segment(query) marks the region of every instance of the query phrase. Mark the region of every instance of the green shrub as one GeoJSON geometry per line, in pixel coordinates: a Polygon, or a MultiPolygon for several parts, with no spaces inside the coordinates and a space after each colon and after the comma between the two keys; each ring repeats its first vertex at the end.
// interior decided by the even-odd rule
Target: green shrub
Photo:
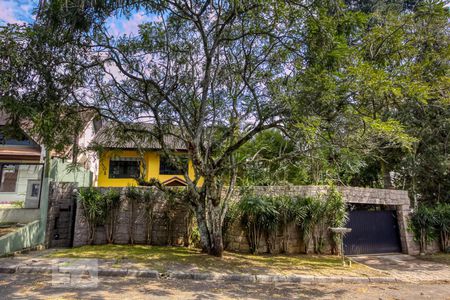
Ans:
{"type": "Polygon", "coordinates": [[[222,233],[224,244],[224,248],[227,249],[229,245],[230,239],[230,235],[232,228],[233,224],[240,218],[240,213],[239,204],[236,202],[233,202],[229,203],[228,208],[225,215],[222,228],[222,233]]]}
{"type": "MultiPolygon", "coordinates": [[[[298,198],[295,205],[296,218],[296,222],[300,227],[301,235],[305,245],[305,253],[309,253],[309,245],[312,238],[313,244],[314,252],[318,254],[323,253],[323,249],[325,244],[325,237],[329,236],[329,227],[339,227],[345,225],[348,217],[345,203],[340,193],[333,188],[332,187],[329,193],[321,196],[298,198]]],[[[332,248],[336,249],[336,240],[334,236],[332,236],[332,248]]]]}
{"type": "Polygon", "coordinates": [[[419,207],[415,210],[411,216],[410,223],[410,229],[413,231],[415,240],[419,243],[421,253],[426,253],[427,245],[435,239],[436,229],[435,231],[436,217],[434,209],[425,205],[419,205],[419,207]]]}
{"type": "Polygon", "coordinates": [[[79,194],[85,217],[88,223],[89,228],[88,241],[92,245],[95,239],[96,226],[104,224],[106,216],[105,202],[103,196],[99,190],[90,186],[89,188],[84,188],[80,190],[79,194]]]}
{"type": "MultiPolygon", "coordinates": [[[[242,196],[237,208],[240,214],[241,224],[245,230],[251,253],[255,253],[258,251],[262,236],[266,238],[267,247],[269,252],[272,252],[275,245],[280,243],[281,247],[281,252],[287,252],[289,240],[289,224],[294,223],[299,226],[301,235],[305,245],[305,252],[308,253],[308,247],[312,239],[314,247],[314,252],[319,254],[323,252],[325,242],[325,238],[329,236],[329,227],[339,227],[345,225],[348,216],[345,203],[341,194],[332,187],[328,194],[315,197],[265,196],[258,196],[248,192],[242,196]],[[277,234],[279,230],[282,234],[282,242],[277,241],[277,234]]],[[[334,236],[331,236],[331,245],[335,250],[337,242],[334,236]]],[[[230,218],[234,212],[230,212],[230,218]]]]}
{"type": "Polygon", "coordinates": [[[152,189],[147,189],[143,192],[142,196],[142,200],[144,207],[145,212],[146,234],[146,243],[148,244],[152,244],[153,238],[152,231],[153,233],[154,206],[155,207],[156,202],[157,198],[155,191],[152,189]]]}
{"type": "Polygon", "coordinates": [[[274,204],[274,203],[270,197],[250,195],[244,195],[239,204],[239,208],[241,212],[241,223],[245,230],[250,250],[253,254],[257,253],[259,248],[261,239],[263,235],[268,236],[276,230],[278,219],[278,213],[274,204]]]}
{"type": "Polygon", "coordinates": [[[119,212],[121,204],[120,192],[115,189],[109,189],[103,196],[104,205],[105,213],[105,224],[106,238],[108,243],[114,243],[114,236],[116,231],[117,219],[119,212]]]}
{"type": "Polygon", "coordinates": [[[295,202],[293,198],[288,196],[279,196],[273,198],[273,203],[274,201],[275,208],[278,213],[279,228],[282,233],[281,250],[282,253],[286,253],[288,250],[288,246],[290,237],[288,225],[295,221],[297,217],[297,213],[302,211],[297,212],[295,205],[295,202]]]}
{"type": "Polygon", "coordinates": [[[450,203],[439,203],[434,209],[434,213],[435,217],[434,224],[435,229],[439,235],[439,239],[442,252],[450,252],[449,238],[450,228],[450,203]]]}

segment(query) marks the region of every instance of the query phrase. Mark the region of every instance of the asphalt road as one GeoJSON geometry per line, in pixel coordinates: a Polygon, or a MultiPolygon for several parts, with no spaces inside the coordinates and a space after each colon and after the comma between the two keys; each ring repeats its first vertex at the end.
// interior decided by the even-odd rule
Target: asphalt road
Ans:
{"type": "Polygon", "coordinates": [[[6,274],[0,274],[0,299],[119,299],[123,300],[140,299],[180,299],[184,300],[193,299],[350,299],[354,300],[359,299],[450,299],[450,284],[351,284],[297,284],[269,283],[265,284],[259,283],[229,283],[219,282],[163,279],[159,280],[139,279],[131,278],[101,277],[96,287],[71,287],[67,285],[55,286],[55,282],[50,275],[6,274]]]}

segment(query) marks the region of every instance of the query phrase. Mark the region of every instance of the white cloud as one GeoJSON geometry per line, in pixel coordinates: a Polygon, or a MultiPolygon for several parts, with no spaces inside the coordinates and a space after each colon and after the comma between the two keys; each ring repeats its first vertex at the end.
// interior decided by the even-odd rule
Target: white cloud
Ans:
{"type": "Polygon", "coordinates": [[[37,5],[37,0],[0,0],[0,24],[5,24],[9,23],[14,24],[21,24],[31,22],[33,21],[33,17],[32,12],[33,8],[37,5]]]}
{"type": "Polygon", "coordinates": [[[109,33],[114,36],[127,35],[137,35],[139,31],[139,25],[143,24],[147,22],[158,22],[162,19],[158,16],[152,15],[148,15],[143,12],[136,12],[128,18],[124,17],[118,17],[120,18],[115,17],[108,20],[107,24],[109,33]]]}
{"type": "Polygon", "coordinates": [[[15,14],[14,6],[9,4],[8,2],[2,3],[4,2],[0,3],[0,22],[9,23],[24,23],[17,20],[15,14]]]}

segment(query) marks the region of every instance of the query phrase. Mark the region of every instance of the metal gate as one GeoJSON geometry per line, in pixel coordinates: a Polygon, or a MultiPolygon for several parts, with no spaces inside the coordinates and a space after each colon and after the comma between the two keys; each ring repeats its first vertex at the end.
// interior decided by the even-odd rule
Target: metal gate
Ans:
{"type": "Polygon", "coordinates": [[[344,237],[344,248],[345,254],[361,254],[384,253],[401,252],[401,245],[398,224],[395,210],[374,211],[360,210],[350,212],[347,226],[353,230],[344,237]]]}

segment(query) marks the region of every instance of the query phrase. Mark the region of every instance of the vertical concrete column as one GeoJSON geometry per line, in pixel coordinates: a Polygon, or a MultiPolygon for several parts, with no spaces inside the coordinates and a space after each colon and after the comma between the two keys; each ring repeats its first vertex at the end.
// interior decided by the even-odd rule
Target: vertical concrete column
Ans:
{"type": "Polygon", "coordinates": [[[411,212],[409,205],[399,205],[397,208],[397,216],[399,224],[400,236],[403,254],[404,253],[411,255],[415,255],[419,254],[418,244],[414,241],[414,237],[413,233],[408,230],[408,226],[411,212]]]}
{"type": "Polygon", "coordinates": [[[45,175],[42,181],[42,183],[41,196],[39,210],[40,208],[40,222],[39,226],[38,239],[37,243],[42,245],[45,244],[46,236],[46,232],[47,220],[48,212],[49,190],[49,178],[45,175]]]}

